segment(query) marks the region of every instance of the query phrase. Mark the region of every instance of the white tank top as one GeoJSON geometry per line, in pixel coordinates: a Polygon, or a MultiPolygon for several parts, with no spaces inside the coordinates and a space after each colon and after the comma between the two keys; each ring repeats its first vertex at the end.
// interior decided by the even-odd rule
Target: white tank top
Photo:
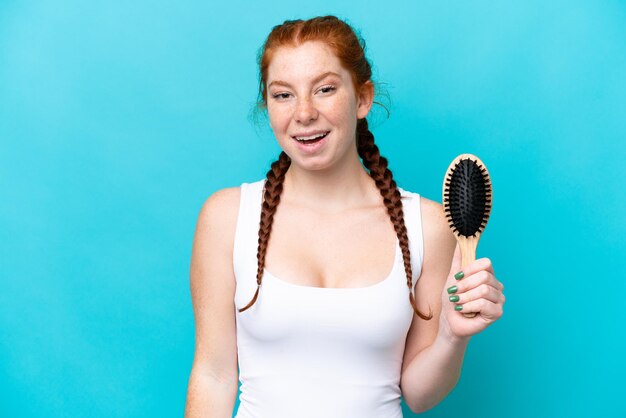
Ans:
{"type": "MultiPolygon", "coordinates": [[[[385,279],[373,285],[357,288],[325,288],[299,285],[284,281],[265,270],[256,303],[242,313],[237,310],[249,304],[256,290],[257,246],[264,180],[243,184],[235,237],[233,260],[236,283],[235,298],[239,373],[241,396],[236,418],[344,418],[348,417],[371,418],[402,418],[400,380],[402,363],[406,338],[414,313],[411,307],[401,251],[396,238],[396,255],[392,270],[385,279]]],[[[423,257],[423,245],[419,195],[400,189],[409,241],[414,286],[420,276],[423,257]]]]}

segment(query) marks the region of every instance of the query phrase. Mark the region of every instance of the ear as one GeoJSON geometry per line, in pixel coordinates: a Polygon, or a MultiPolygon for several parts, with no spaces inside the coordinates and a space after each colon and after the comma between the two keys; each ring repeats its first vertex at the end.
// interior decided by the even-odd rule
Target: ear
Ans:
{"type": "Polygon", "coordinates": [[[372,82],[369,80],[361,86],[360,90],[357,95],[357,118],[362,119],[366,117],[370,110],[373,103],[374,93],[374,87],[372,82]]]}

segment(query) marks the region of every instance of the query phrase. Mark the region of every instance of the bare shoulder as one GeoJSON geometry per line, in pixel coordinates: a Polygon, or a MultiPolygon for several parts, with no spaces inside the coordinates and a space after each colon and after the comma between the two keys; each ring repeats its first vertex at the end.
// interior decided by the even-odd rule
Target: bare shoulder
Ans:
{"type": "Polygon", "coordinates": [[[232,187],[219,190],[210,195],[205,201],[200,210],[197,221],[195,242],[214,237],[222,238],[214,244],[224,243],[225,248],[234,243],[234,236],[239,206],[240,196],[240,187],[232,187]]]}
{"type": "Polygon", "coordinates": [[[441,203],[429,199],[421,196],[421,200],[422,230],[423,230],[425,253],[425,262],[427,251],[432,255],[436,256],[442,252],[449,253],[451,262],[456,240],[450,228],[441,203]]]}
{"type": "Polygon", "coordinates": [[[205,281],[217,277],[224,279],[232,277],[232,268],[226,268],[232,265],[232,253],[240,199],[240,187],[220,189],[207,198],[201,208],[199,213],[193,242],[191,266],[192,281],[205,281]],[[206,274],[209,270],[213,274],[206,274]]]}
{"type": "MultiPolygon", "coordinates": [[[[217,264],[232,265],[232,254],[240,197],[240,191],[238,187],[220,189],[210,195],[205,201],[200,210],[197,221],[193,243],[191,265],[192,280],[199,269],[203,273],[210,269],[215,269],[217,264]],[[230,263],[224,262],[230,259],[230,263]]],[[[206,274],[200,274],[195,277],[206,278],[206,274]]]]}
{"type": "Polygon", "coordinates": [[[240,198],[240,187],[231,187],[218,190],[209,196],[205,201],[200,211],[199,218],[199,222],[214,224],[215,227],[229,222],[236,221],[240,198]]]}
{"type": "Polygon", "coordinates": [[[456,238],[450,228],[441,203],[422,197],[421,198],[422,227],[424,246],[423,275],[420,279],[422,287],[427,287],[433,291],[441,287],[445,281],[450,267],[456,244],[456,238]]]}

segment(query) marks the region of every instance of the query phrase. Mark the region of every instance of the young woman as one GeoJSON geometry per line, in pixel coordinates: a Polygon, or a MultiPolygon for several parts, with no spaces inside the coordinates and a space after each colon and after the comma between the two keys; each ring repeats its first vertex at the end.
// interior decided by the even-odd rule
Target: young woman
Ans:
{"type": "Polygon", "coordinates": [[[282,151],[265,179],[216,192],[203,205],[198,219],[191,264],[191,288],[196,324],[196,350],[188,388],[186,417],[232,417],[240,378],[242,385],[238,418],[322,417],[401,418],[401,396],[413,412],[425,411],[440,402],[457,384],[468,340],[502,316],[504,300],[503,286],[496,278],[489,258],[478,259],[460,272],[460,252],[439,204],[397,187],[385,160],[380,154],[366,120],[376,94],[369,63],[364,54],[363,43],[348,24],[332,16],[286,22],[273,28],[264,45],[260,59],[260,105],[268,111],[269,122],[282,151]],[[478,313],[473,319],[462,315],[468,312],[478,313]]]}

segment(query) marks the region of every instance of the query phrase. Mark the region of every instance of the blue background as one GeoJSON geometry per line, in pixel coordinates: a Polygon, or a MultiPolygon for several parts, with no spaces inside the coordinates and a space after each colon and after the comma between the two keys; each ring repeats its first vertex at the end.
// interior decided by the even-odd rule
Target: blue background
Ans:
{"type": "Polygon", "coordinates": [[[297,4],[290,2],[111,1],[99,4],[72,0],[25,2],[3,0],[0,9],[0,415],[27,417],[140,417],[182,416],[194,346],[194,327],[188,276],[192,240],[198,212],[205,199],[217,189],[261,179],[279,150],[268,126],[249,121],[257,90],[256,53],[271,27],[287,19],[333,13],[350,21],[365,37],[377,80],[389,91],[391,116],[374,115],[373,132],[401,187],[439,201],[442,178],[449,163],[460,152],[479,154],[492,175],[495,207],[477,253],[491,258],[507,295],[504,318],[470,341],[460,382],[451,394],[424,417],[624,417],[625,340],[624,329],[625,198],[623,188],[626,134],[626,4],[621,1],[497,1],[449,2],[349,1],[337,6],[327,0],[297,4]]]}

